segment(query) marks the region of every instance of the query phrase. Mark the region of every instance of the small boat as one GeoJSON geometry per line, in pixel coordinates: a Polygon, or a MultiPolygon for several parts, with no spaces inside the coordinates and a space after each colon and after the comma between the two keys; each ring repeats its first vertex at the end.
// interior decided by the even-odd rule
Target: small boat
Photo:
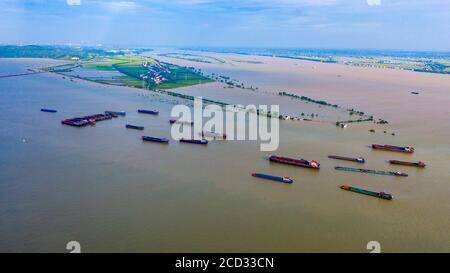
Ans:
{"type": "Polygon", "coordinates": [[[167,143],[170,141],[166,138],[161,138],[146,136],[142,136],[142,140],[148,142],[154,142],[163,143],[167,143]]]}
{"type": "Polygon", "coordinates": [[[186,139],[182,138],[178,141],[185,143],[200,144],[204,145],[208,144],[208,140],[204,139],[199,140],[191,139],[186,139]]]}
{"type": "Polygon", "coordinates": [[[128,124],[127,123],[125,127],[129,129],[144,130],[144,126],[140,126],[128,124]]]}
{"type": "Polygon", "coordinates": [[[104,113],[108,115],[122,116],[126,116],[126,112],[124,111],[105,111],[104,113]]]}
{"type": "Polygon", "coordinates": [[[50,109],[43,108],[39,111],[51,113],[56,113],[57,111],[58,110],[50,109]]]}
{"type": "Polygon", "coordinates": [[[148,110],[142,109],[138,109],[138,113],[141,113],[154,115],[158,115],[159,113],[158,111],[148,110]]]}
{"type": "Polygon", "coordinates": [[[410,92],[412,93],[410,94],[419,95],[419,92],[417,92],[413,91],[414,92],[410,92]]]}
{"type": "Polygon", "coordinates": [[[181,124],[193,125],[195,123],[192,121],[186,121],[175,119],[171,119],[168,121],[172,124],[176,123],[181,124]]]}
{"type": "Polygon", "coordinates": [[[422,168],[426,166],[426,164],[425,163],[421,161],[417,162],[411,162],[395,160],[389,160],[389,162],[390,164],[401,165],[407,166],[420,167],[422,168]]]}
{"type": "Polygon", "coordinates": [[[277,181],[290,184],[294,182],[293,181],[291,178],[287,177],[283,177],[275,176],[259,173],[252,173],[252,176],[255,177],[256,177],[269,180],[277,181]]]}
{"type": "Polygon", "coordinates": [[[398,172],[386,171],[379,171],[366,169],[362,169],[345,167],[336,166],[335,168],[336,170],[347,171],[357,172],[373,174],[384,175],[396,176],[407,177],[408,175],[408,174],[397,171],[398,172]]]}
{"type": "Polygon", "coordinates": [[[362,189],[350,186],[344,185],[340,186],[341,189],[354,192],[371,196],[376,197],[387,200],[392,200],[393,198],[394,197],[390,194],[382,192],[375,192],[362,189]]]}
{"type": "Polygon", "coordinates": [[[414,148],[412,147],[403,147],[390,145],[386,145],[372,144],[372,149],[386,150],[389,151],[399,152],[408,153],[412,153],[414,152],[414,148]]]}
{"type": "Polygon", "coordinates": [[[365,163],[365,159],[361,157],[354,158],[350,157],[346,157],[333,155],[331,155],[327,157],[334,159],[350,161],[360,163],[365,163]]]}
{"type": "Polygon", "coordinates": [[[318,161],[314,160],[310,161],[303,159],[295,159],[273,155],[272,154],[269,158],[270,161],[273,162],[279,163],[296,166],[309,168],[316,169],[320,169],[320,164],[318,161]]]}

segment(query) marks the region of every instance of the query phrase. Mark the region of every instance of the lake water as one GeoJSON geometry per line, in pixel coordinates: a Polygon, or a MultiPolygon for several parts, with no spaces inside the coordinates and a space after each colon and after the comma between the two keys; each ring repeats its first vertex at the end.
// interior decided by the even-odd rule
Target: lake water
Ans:
{"type": "MultiPolygon", "coordinates": [[[[141,142],[141,135],[170,137],[169,113],[173,105],[172,99],[158,96],[142,96],[143,90],[102,85],[78,80],[71,81],[53,73],[0,79],[0,201],[0,252],[65,252],[66,242],[78,240],[85,252],[291,252],[367,252],[366,245],[369,241],[379,241],[384,252],[407,251],[450,251],[450,198],[449,146],[438,146],[431,136],[397,137],[382,133],[370,134],[364,124],[353,130],[342,130],[328,124],[285,122],[280,123],[281,141],[277,154],[321,161],[321,170],[317,171],[269,163],[265,158],[269,153],[260,152],[258,142],[216,141],[205,147],[172,142],[168,145],[141,142]],[[367,158],[366,168],[404,171],[411,175],[406,178],[370,175],[333,171],[335,165],[356,166],[358,164],[327,160],[328,154],[357,155],[367,158]],[[64,118],[102,112],[106,110],[125,110],[128,116],[97,123],[96,127],[74,128],[59,123],[64,118]],[[405,139],[414,144],[417,151],[413,156],[372,151],[366,146],[371,143],[403,144],[405,139]],[[343,183],[372,190],[389,192],[395,196],[392,202],[339,190],[343,183]],[[255,171],[289,176],[296,181],[291,185],[255,179],[249,175],[255,171]],[[430,165],[424,170],[400,166],[393,168],[385,162],[389,159],[422,160],[430,165]],[[136,114],[138,108],[159,109],[160,116],[136,114]],[[145,132],[124,129],[126,123],[145,125],[145,132]],[[57,114],[39,112],[40,108],[58,108],[57,114]]],[[[10,60],[0,59],[0,75],[48,64],[46,60],[10,60]]]]}

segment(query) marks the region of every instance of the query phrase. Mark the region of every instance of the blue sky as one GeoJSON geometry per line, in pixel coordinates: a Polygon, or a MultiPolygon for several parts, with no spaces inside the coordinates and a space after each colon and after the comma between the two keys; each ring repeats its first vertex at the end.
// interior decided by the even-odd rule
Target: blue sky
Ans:
{"type": "Polygon", "coordinates": [[[450,0],[444,0],[194,0],[3,0],[0,9],[0,43],[48,44],[100,44],[109,45],[230,46],[237,47],[364,48],[416,50],[441,50],[450,51],[450,0]]]}

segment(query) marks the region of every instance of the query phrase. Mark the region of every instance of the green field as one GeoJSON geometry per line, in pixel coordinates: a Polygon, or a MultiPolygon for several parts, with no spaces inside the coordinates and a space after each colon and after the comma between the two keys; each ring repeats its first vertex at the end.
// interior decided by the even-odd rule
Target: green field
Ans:
{"type": "Polygon", "coordinates": [[[125,56],[107,57],[103,58],[99,57],[81,63],[81,68],[85,70],[91,70],[99,72],[119,72],[122,76],[115,76],[109,79],[105,79],[85,78],[87,79],[106,84],[137,87],[139,88],[160,89],[169,89],[194,85],[214,81],[189,68],[172,64],[160,62],[154,59],[137,56],[129,55],[125,56]],[[151,79],[159,75],[165,80],[158,84],[151,79]],[[150,63],[151,70],[143,66],[144,62],[150,63]]]}
{"type": "Polygon", "coordinates": [[[143,75],[147,73],[147,69],[142,65],[143,60],[139,61],[123,62],[117,63],[112,65],[113,68],[121,73],[133,78],[142,80],[141,74],[142,75],[143,75]]]}
{"type": "Polygon", "coordinates": [[[154,85],[150,87],[153,87],[163,89],[169,89],[200,84],[214,81],[200,74],[195,72],[188,68],[175,65],[166,63],[162,63],[172,72],[167,76],[169,80],[159,85],[154,85]]]}
{"type": "Polygon", "coordinates": [[[89,64],[85,64],[82,66],[83,68],[94,69],[100,71],[112,71],[116,70],[112,67],[112,65],[108,63],[103,64],[101,63],[87,63],[89,64]]]}
{"type": "Polygon", "coordinates": [[[42,46],[28,45],[24,46],[10,45],[0,46],[0,57],[7,58],[47,58],[73,61],[77,61],[46,68],[50,71],[66,75],[70,77],[79,77],[88,80],[106,84],[144,88],[157,89],[168,89],[199,84],[213,81],[191,68],[183,67],[167,63],[163,63],[151,58],[146,58],[136,54],[139,50],[107,50],[98,48],[88,47],[50,46],[42,46]],[[149,65],[146,67],[143,65],[146,61],[149,65]]]}

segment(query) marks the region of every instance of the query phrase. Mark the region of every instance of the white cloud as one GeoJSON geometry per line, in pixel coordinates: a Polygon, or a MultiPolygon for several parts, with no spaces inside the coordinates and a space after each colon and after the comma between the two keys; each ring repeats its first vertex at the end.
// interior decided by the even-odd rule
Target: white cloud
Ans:
{"type": "Polygon", "coordinates": [[[66,0],[67,5],[72,6],[80,6],[81,4],[81,0],[66,0]]]}
{"type": "Polygon", "coordinates": [[[105,2],[104,4],[106,9],[111,12],[130,11],[134,11],[138,9],[140,6],[136,2],[130,1],[113,1],[111,2],[105,2]]]}
{"type": "Polygon", "coordinates": [[[381,4],[381,0],[366,0],[367,4],[370,6],[380,6],[381,4]]]}
{"type": "Polygon", "coordinates": [[[337,5],[346,1],[344,0],[147,0],[147,2],[156,3],[160,3],[168,4],[173,6],[188,7],[202,7],[221,6],[237,8],[238,7],[288,7],[286,8],[294,7],[317,6],[328,6],[337,5]]]}

